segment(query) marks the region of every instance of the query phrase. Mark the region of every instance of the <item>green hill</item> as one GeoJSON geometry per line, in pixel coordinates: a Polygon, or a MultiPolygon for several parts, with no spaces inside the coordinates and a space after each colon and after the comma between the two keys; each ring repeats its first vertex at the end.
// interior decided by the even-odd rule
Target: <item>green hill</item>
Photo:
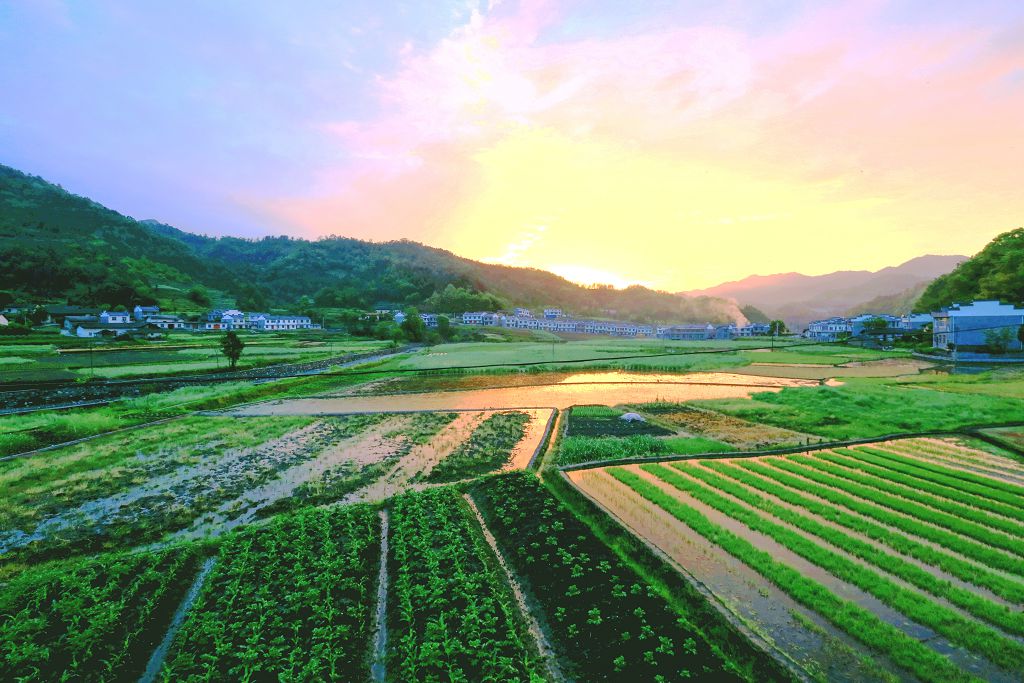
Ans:
{"type": "Polygon", "coordinates": [[[0,261],[11,265],[0,272],[0,289],[16,300],[47,300],[99,305],[169,302],[171,309],[187,290],[197,286],[210,290],[214,300],[249,308],[309,306],[309,298],[319,307],[369,308],[379,302],[453,312],[467,308],[494,309],[511,305],[558,306],[577,315],[612,316],[643,321],[702,321],[725,322],[743,319],[735,303],[707,296],[688,297],[635,286],[620,291],[609,287],[582,287],[546,271],[481,263],[411,241],[376,243],[336,236],[312,241],[280,236],[255,240],[232,237],[213,238],[192,234],[152,220],[138,221],[33,176],[0,165],[0,261]]]}
{"type": "Polygon", "coordinates": [[[956,267],[953,271],[934,280],[925,290],[915,306],[916,311],[933,311],[956,302],[963,302],[980,299],[998,300],[1016,304],[1024,303],[1024,228],[1018,228],[998,236],[976,255],[956,267]]]}

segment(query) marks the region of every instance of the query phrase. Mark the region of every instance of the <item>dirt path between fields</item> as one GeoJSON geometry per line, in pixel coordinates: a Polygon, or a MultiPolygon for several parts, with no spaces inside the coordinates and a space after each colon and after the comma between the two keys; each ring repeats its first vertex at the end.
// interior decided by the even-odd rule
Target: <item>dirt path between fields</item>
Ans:
{"type": "Polygon", "coordinates": [[[530,610],[522,587],[507,563],[475,502],[469,494],[464,494],[463,497],[476,517],[486,541],[490,547],[506,577],[507,582],[513,593],[521,614],[542,658],[550,681],[568,681],[558,665],[557,657],[537,619],[530,610]]]}
{"type": "Polygon", "coordinates": [[[377,606],[375,618],[374,660],[371,666],[371,678],[377,683],[383,683],[386,679],[387,628],[386,622],[388,587],[388,573],[387,569],[389,546],[388,540],[389,532],[389,514],[387,510],[381,510],[379,513],[381,524],[380,564],[378,578],[377,606]]]}

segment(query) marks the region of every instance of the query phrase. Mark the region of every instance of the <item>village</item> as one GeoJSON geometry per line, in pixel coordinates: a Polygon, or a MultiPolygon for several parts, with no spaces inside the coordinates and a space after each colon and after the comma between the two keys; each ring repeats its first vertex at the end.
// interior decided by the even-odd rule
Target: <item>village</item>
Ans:
{"type": "MultiPolygon", "coordinates": [[[[966,359],[1023,350],[1020,330],[1024,327],[1024,308],[990,299],[954,305],[932,313],[909,313],[899,316],[869,313],[811,321],[801,333],[761,322],[717,324],[712,323],[650,324],[624,321],[573,317],[557,307],[545,307],[538,316],[530,308],[518,307],[510,312],[473,311],[453,315],[378,307],[371,316],[401,325],[411,313],[419,316],[427,329],[437,329],[441,318],[462,326],[547,332],[551,334],[663,339],[673,341],[708,341],[777,336],[800,337],[824,344],[849,340],[874,343],[890,343],[903,338],[929,339],[931,347],[939,353],[956,353],[958,358],[966,359]]],[[[60,326],[61,334],[85,339],[128,337],[157,338],[170,331],[205,333],[233,331],[286,332],[323,329],[307,315],[241,311],[237,309],[214,309],[198,316],[185,317],[163,312],[156,306],[135,305],[129,312],[125,306],[112,310],[57,304],[6,306],[0,314],[0,327],[6,327],[14,317],[33,311],[39,324],[60,326]]]]}

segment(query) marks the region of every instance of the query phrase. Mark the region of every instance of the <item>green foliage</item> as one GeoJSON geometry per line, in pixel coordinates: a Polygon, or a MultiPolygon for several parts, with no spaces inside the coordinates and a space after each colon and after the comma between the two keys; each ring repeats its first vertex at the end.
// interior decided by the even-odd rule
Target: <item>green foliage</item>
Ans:
{"type": "Polygon", "coordinates": [[[153,221],[138,222],[37,178],[0,165],[0,264],[0,289],[23,296],[68,299],[80,304],[153,303],[167,284],[184,290],[196,285],[233,294],[239,308],[258,311],[272,305],[291,306],[302,296],[315,296],[316,306],[366,309],[383,300],[399,306],[435,304],[439,312],[462,312],[461,307],[487,311],[513,303],[532,306],[554,305],[581,315],[598,315],[611,308],[623,316],[646,322],[666,320],[730,322],[738,311],[733,303],[708,297],[689,298],[636,286],[621,290],[608,287],[583,287],[544,271],[480,263],[410,241],[375,243],[334,236],[312,241],[277,236],[255,240],[230,237],[213,238],[190,234],[153,221]],[[143,257],[154,266],[136,267],[143,257]]]}
{"type": "Polygon", "coordinates": [[[192,547],[181,547],[156,553],[112,554],[78,562],[27,570],[11,582],[0,584],[0,681],[70,680],[83,681],[135,680],[142,672],[149,656],[156,647],[196,573],[199,559],[192,547]]]}
{"type": "Polygon", "coordinates": [[[670,452],[669,444],[665,441],[646,434],[639,434],[623,438],[578,436],[568,436],[560,441],[557,459],[559,465],[577,464],[584,462],[610,460],[627,457],[640,457],[670,452]]]}
{"type": "Polygon", "coordinates": [[[365,680],[368,676],[369,645],[374,622],[380,543],[380,524],[375,510],[369,505],[310,510],[276,519],[266,527],[251,529],[229,536],[224,542],[214,568],[179,633],[161,675],[167,681],[252,680],[365,680]]]}
{"type": "Polygon", "coordinates": [[[639,681],[692,677],[718,681],[738,680],[736,674],[708,644],[692,622],[693,614],[677,614],[562,504],[555,500],[533,475],[526,473],[512,473],[484,480],[473,488],[472,493],[502,552],[527,590],[540,606],[557,654],[569,664],[574,680],[639,681]]]}
{"type": "Polygon", "coordinates": [[[969,681],[973,679],[941,655],[899,629],[882,621],[868,610],[838,596],[820,583],[803,575],[737,535],[714,523],[697,510],[687,505],[636,473],[614,467],[610,472],[614,477],[700,534],[752,568],[800,603],[815,611],[869,647],[887,655],[896,663],[927,683],[948,683],[956,681],[969,681]]]}
{"type": "Polygon", "coordinates": [[[623,411],[602,406],[575,406],[570,409],[566,434],[572,436],[617,436],[622,437],[640,434],[663,435],[674,433],[672,431],[657,425],[642,420],[628,421],[621,419],[623,411]]]}
{"type": "Polygon", "coordinates": [[[740,312],[752,323],[769,323],[769,317],[764,312],[752,305],[746,305],[740,308],[740,312]]]}
{"type": "Polygon", "coordinates": [[[930,284],[918,300],[915,311],[934,311],[954,303],[983,299],[1017,303],[1024,302],[1024,228],[1018,228],[999,235],[974,257],[960,264],[950,273],[939,277],[930,284]]]}
{"type": "Polygon", "coordinates": [[[451,482],[482,475],[500,468],[509,461],[513,449],[521,441],[530,418],[527,413],[515,411],[491,414],[473,432],[470,437],[431,470],[425,480],[432,482],[451,482]]]}
{"type": "Polygon", "coordinates": [[[228,359],[230,363],[230,367],[234,369],[243,351],[245,344],[234,331],[228,331],[220,341],[221,351],[228,359]]]}
{"type": "Polygon", "coordinates": [[[389,678],[398,681],[540,681],[540,665],[530,648],[514,599],[468,507],[455,490],[449,487],[399,496],[393,500],[388,574],[392,577],[389,593],[389,678]]]}
{"type": "Polygon", "coordinates": [[[780,319],[776,319],[769,322],[769,334],[772,336],[777,336],[786,334],[788,330],[784,321],[780,319]]]}
{"type": "Polygon", "coordinates": [[[414,343],[419,343],[427,340],[428,332],[427,328],[417,309],[411,308],[405,311],[405,319],[401,322],[400,327],[402,333],[405,339],[414,343]]]}

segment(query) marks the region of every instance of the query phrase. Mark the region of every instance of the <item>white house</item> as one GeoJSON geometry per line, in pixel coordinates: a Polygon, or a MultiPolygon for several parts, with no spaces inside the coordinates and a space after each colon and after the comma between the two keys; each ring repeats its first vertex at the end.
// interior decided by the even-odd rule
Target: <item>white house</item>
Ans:
{"type": "Polygon", "coordinates": [[[498,314],[490,312],[464,312],[461,317],[462,324],[471,325],[494,326],[499,325],[499,318],[498,314]]]}
{"type": "Polygon", "coordinates": [[[0,314],[0,326],[8,326],[9,324],[9,320],[2,314],[0,314]]]}
{"type": "Polygon", "coordinates": [[[146,322],[128,322],[108,323],[100,322],[83,322],[78,324],[74,329],[74,336],[81,338],[93,338],[103,336],[110,337],[138,333],[144,330],[146,326],[146,322]]]}
{"type": "Polygon", "coordinates": [[[118,312],[104,311],[100,313],[99,322],[103,324],[126,324],[132,322],[130,313],[124,312],[118,312]]]}
{"type": "Polygon", "coordinates": [[[532,318],[533,314],[531,310],[527,308],[519,307],[514,308],[514,315],[519,316],[532,318]]]}
{"type": "Polygon", "coordinates": [[[148,315],[144,320],[147,324],[155,326],[161,329],[185,329],[185,321],[178,316],[170,315],[148,315]]]}
{"type": "Polygon", "coordinates": [[[405,313],[401,311],[394,312],[393,318],[395,323],[401,325],[405,321],[407,317],[405,313]]]}
{"type": "Polygon", "coordinates": [[[933,314],[934,321],[933,332],[933,346],[940,349],[966,351],[987,351],[992,337],[1000,333],[1008,336],[1008,350],[1020,351],[1023,346],[1018,338],[1018,332],[1024,323],[1024,308],[991,300],[986,300],[963,304],[956,304],[933,314]]]}
{"type": "Polygon", "coordinates": [[[251,320],[253,329],[261,331],[289,331],[303,329],[310,329],[315,328],[308,316],[287,315],[261,315],[251,320]]]}
{"type": "Polygon", "coordinates": [[[853,328],[850,319],[840,317],[836,317],[823,320],[811,321],[805,334],[808,338],[822,342],[833,342],[851,336],[853,328]]]}
{"type": "Polygon", "coordinates": [[[563,317],[564,315],[563,311],[559,308],[555,308],[545,308],[543,312],[544,317],[548,319],[553,319],[563,317]]]}
{"type": "Polygon", "coordinates": [[[713,339],[715,335],[715,327],[709,323],[707,324],[690,324],[671,326],[663,329],[658,336],[665,339],[674,340],[682,340],[697,341],[713,339]]]}
{"type": "Polygon", "coordinates": [[[923,329],[926,325],[933,324],[934,320],[933,316],[929,313],[923,313],[919,314],[909,313],[900,317],[897,325],[900,329],[910,331],[923,329]]]}

